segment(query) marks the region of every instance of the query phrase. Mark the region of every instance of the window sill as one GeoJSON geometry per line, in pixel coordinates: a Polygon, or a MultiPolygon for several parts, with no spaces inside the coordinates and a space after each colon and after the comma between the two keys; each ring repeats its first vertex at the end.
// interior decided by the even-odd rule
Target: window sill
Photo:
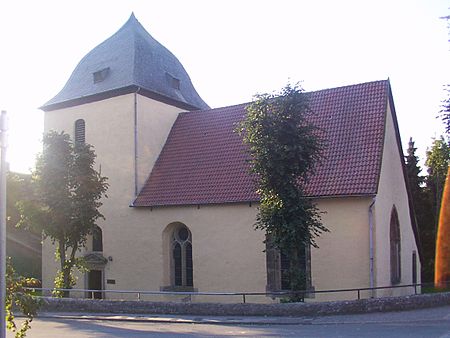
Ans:
{"type": "MultiPolygon", "coordinates": [[[[273,292],[275,293],[275,294],[269,295],[266,296],[269,297],[273,299],[280,299],[288,297],[288,295],[286,294],[277,294],[276,293],[281,292],[280,293],[284,292],[288,292],[291,290],[267,290],[268,293],[273,292]]],[[[311,288],[305,291],[303,298],[306,299],[314,299],[315,297],[315,288],[313,285],[311,288]]]]}

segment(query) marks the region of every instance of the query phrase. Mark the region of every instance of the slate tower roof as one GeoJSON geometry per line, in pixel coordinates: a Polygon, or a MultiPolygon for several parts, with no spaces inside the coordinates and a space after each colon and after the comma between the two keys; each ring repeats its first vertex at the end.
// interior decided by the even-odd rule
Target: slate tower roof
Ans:
{"type": "Polygon", "coordinates": [[[142,95],[188,110],[207,109],[207,105],[197,93],[186,71],[180,62],[173,54],[150,35],[132,14],[126,23],[113,35],[91,51],[80,61],[62,90],[53,98],[42,106],[43,110],[47,111],[94,101],[138,91],[142,95]]]}

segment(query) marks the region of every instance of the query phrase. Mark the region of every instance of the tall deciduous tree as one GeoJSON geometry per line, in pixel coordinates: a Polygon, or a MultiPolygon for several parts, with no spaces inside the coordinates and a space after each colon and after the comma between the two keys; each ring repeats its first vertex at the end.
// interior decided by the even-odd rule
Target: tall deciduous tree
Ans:
{"type": "MultiPolygon", "coordinates": [[[[446,89],[447,93],[447,97],[444,101],[442,105],[441,116],[446,128],[446,133],[449,138],[450,136],[450,84],[447,84],[446,89]]],[[[447,20],[449,31],[449,36],[450,34],[450,15],[448,15],[441,18],[447,20]]],[[[450,42],[450,38],[448,41],[450,42]]]]}
{"type": "Polygon", "coordinates": [[[38,158],[35,171],[32,176],[32,181],[35,191],[34,198],[21,203],[21,226],[42,230],[44,237],[49,237],[56,248],[56,255],[60,263],[60,269],[55,279],[55,287],[70,289],[75,284],[73,268],[83,268],[83,260],[75,254],[86,244],[88,235],[93,233],[98,219],[104,218],[99,209],[102,204],[101,199],[105,195],[108,186],[106,177],[102,177],[94,168],[96,155],[89,144],[73,144],[68,134],[53,132],[44,135],[43,143],[43,152],[38,158]]]}
{"type": "Polygon", "coordinates": [[[431,149],[426,152],[427,159],[425,163],[428,168],[428,175],[426,179],[426,183],[427,191],[430,195],[430,199],[432,202],[432,206],[434,213],[435,227],[437,227],[439,216],[440,205],[449,163],[450,159],[450,147],[442,135],[440,138],[434,140],[431,149]]]}
{"type": "Polygon", "coordinates": [[[305,286],[305,271],[301,271],[301,258],[305,247],[310,245],[317,246],[315,238],[323,232],[328,230],[322,225],[319,212],[314,203],[305,196],[304,186],[309,176],[314,170],[315,164],[320,160],[324,144],[318,136],[318,130],[307,120],[307,115],[311,113],[306,95],[298,85],[294,86],[287,85],[280,93],[256,95],[254,102],[247,107],[247,115],[238,127],[238,131],[247,145],[251,156],[251,170],[258,178],[258,192],[260,196],[260,205],[255,228],[265,230],[273,245],[290,258],[290,284],[291,290],[303,290],[305,286]]]}

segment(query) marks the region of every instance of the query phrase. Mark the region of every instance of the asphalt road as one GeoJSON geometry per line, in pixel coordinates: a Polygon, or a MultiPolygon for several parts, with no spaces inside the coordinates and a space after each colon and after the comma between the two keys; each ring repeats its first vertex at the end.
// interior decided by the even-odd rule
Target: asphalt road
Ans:
{"type": "MultiPolygon", "coordinates": [[[[82,319],[71,317],[38,318],[33,321],[31,330],[27,336],[31,338],[73,337],[178,337],[315,337],[429,337],[450,338],[450,306],[437,308],[404,312],[338,316],[289,318],[265,317],[206,317],[202,318],[186,316],[119,317],[103,318],[96,316],[88,316],[82,319]]],[[[12,338],[14,334],[8,333],[7,337],[12,338]]]]}

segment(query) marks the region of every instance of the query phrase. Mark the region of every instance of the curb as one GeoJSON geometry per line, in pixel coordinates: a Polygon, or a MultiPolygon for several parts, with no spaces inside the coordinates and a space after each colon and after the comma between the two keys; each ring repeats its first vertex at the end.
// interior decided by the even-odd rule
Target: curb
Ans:
{"type": "Polygon", "coordinates": [[[92,320],[122,322],[155,323],[188,324],[221,325],[302,325],[312,325],[312,319],[310,318],[295,317],[287,318],[282,317],[260,318],[249,318],[245,319],[241,318],[216,318],[218,317],[190,318],[160,317],[156,316],[137,316],[125,315],[119,316],[96,314],[68,314],[44,313],[39,315],[35,318],[46,319],[55,319],[92,320]]]}

